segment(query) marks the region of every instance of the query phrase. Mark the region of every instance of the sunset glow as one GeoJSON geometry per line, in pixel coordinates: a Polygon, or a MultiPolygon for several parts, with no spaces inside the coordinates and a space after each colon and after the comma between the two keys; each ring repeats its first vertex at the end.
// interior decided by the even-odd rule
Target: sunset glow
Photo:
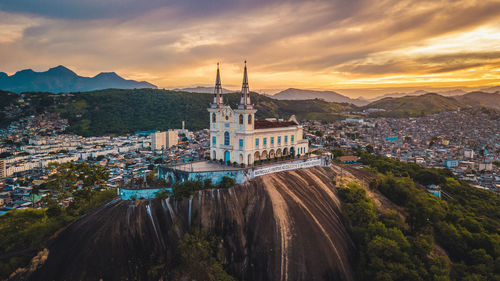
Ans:
{"type": "Polygon", "coordinates": [[[112,6],[102,4],[98,1],[53,1],[5,0],[0,3],[0,70],[10,74],[28,67],[40,72],[57,65],[64,65],[81,75],[93,76],[102,71],[114,71],[128,79],[145,80],[163,88],[213,85],[216,62],[221,62],[222,83],[225,88],[236,89],[241,85],[243,60],[248,60],[251,89],[273,93],[274,89],[297,88],[343,90],[350,95],[372,96],[375,88],[381,91],[464,87],[477,88],[500,85],[500,1],[492,1],[254,1],[220,1],[210,4],[205,1],[169,1],[151,0],[138,2],[124,0],[114,1],[112,6]]]}

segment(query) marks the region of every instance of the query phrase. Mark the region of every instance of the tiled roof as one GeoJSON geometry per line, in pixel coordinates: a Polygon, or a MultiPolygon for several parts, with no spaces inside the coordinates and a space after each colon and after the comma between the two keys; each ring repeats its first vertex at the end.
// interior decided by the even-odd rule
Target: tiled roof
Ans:
{"type": "Polygon", "coordinates": [[[293,122],[288,121],[284,122],[275,121],[261,120],[255,120],[254,127],[254,129],[262,129],[275,128],[288,127],[295,126],[297,125],[293,122]]]}

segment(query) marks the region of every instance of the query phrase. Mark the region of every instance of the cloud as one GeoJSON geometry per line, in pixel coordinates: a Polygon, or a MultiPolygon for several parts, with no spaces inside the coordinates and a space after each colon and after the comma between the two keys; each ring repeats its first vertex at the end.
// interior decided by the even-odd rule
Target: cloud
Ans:
{"type": "MultiPolygon", "coordinates": [[[[215,62],[222,61],[223,81],[234,86],[240,83],[243,58],[249,61],[251,83],[257,88],[304,87],[312,88],[355,87],[355,83],[379,83],[383,86],[392,84],[436,83],[440,78],[450,82],[449,74],[462,75],[464,80],[476,78],[476,83],[491,83],[484,76],[487,71],[500,69],[497,58],[500,51],[500,22],[494,17],[500,13],[500,3],[496,1],[396,1],[341,0],[333,1],[255,1],[149,0],[143,1],[121,0],[104,1],[92,0],[83,1],[69,0],[37,1],[31,0],[3,0],[0,5],[0,60],[4,71],[11,72],[28,67],[46,69],[55,65],[63,64],[85,75],[94,75],[101,71],[116,71],[125,76],[147,80],[164,87],[173,87],[206,83],[212,81],[215,62]]],[[[492,71],[489,75],[500,75],[498,71],[492,71]]]]}

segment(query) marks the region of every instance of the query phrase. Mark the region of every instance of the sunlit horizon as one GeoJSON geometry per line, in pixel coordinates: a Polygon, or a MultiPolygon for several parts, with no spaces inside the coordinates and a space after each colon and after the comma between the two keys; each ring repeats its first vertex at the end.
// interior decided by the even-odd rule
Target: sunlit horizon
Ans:
{"type": "Polygon", "coordinates": [[[223,88],[237,90],[241,85],[243,62],[247,58],[251,90],[271,94],[287,88],[330,90],[352,97],[369,97],[394,92],[411,92],[416,90],[441,91],[460,89],[467,91],[500,85],[500,5],[498,1],[388,1],[381,3],[362,1],[323,1],[307,2],[297,1],[279,2],[225,1],[210,4],[196,1],[174,1],[168,4],[154,0],[138,4],[121,0],[111,6],[91,1],[67,1],[62,7],[58,1],[39,4],[35,1],[7,1],[0,4],[0,51],[1,71],[10,75],[23,69],[42,71],[61,64],[83,76],[94,76],[101,72],[114,72],[127,79],[146,81],[167,89],[214,85],[216,65],[220,61],[223,88]]]}

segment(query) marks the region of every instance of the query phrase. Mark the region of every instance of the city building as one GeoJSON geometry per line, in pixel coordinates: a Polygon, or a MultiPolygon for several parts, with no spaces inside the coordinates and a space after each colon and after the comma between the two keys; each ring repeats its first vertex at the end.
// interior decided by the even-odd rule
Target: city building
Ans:
{"type": "Polygon", "coordinates": [[[2,178],[6,177],[6,165],[5,160],[0,160],[0,178],[2,178]]]}
{"type": "Polygon", "coordinates": [[[221,81],[219,67],[217,68],[216,83],[214,91],[214,98],[213,102],[208,110],[210,114],[210,158],[227,162],[250,165],[255,161],[290,155],[302,155],[308,152],[308,141],[303,138],[303,128],[293,116],[287,121],[279,121],[275,119],[255,120],[255,114],[257,111],[251,103],[249,89],[246,61],[244,71],[240,102],[237,108],[233,109],[228,105],[223,102],[221,81]]]}
{"type": "MultiPolygon", "coordinates": [[[[177,130],[168,130],[166,133],[166,147],[164,148],[170,148],[178,144],[178,134],[177,130]]],[[[184,126],[184,120],[183,122],[183,128],[184,126]]]]}
{"type": "Polygon", "coordinates": [[[464,152],[464,157],[468,158],[472,158],[470,159],[474,158],[474,150],[470,149],[466,149],[464,152]]]}
{"type": "Polygon", "coordinates": [[[167,148],[166,143],[166,132],[163,132],[157,131],[151,134],[151,146],[152,150],[160,150],[165,149],[167,148]]]}
{"type": "Polygon", "coordinates": [[[458,163],[459,164],[457,160],[451,159],[446,159],[444,163],[445,167],[451,168],[458,167],[458,163]]]}

